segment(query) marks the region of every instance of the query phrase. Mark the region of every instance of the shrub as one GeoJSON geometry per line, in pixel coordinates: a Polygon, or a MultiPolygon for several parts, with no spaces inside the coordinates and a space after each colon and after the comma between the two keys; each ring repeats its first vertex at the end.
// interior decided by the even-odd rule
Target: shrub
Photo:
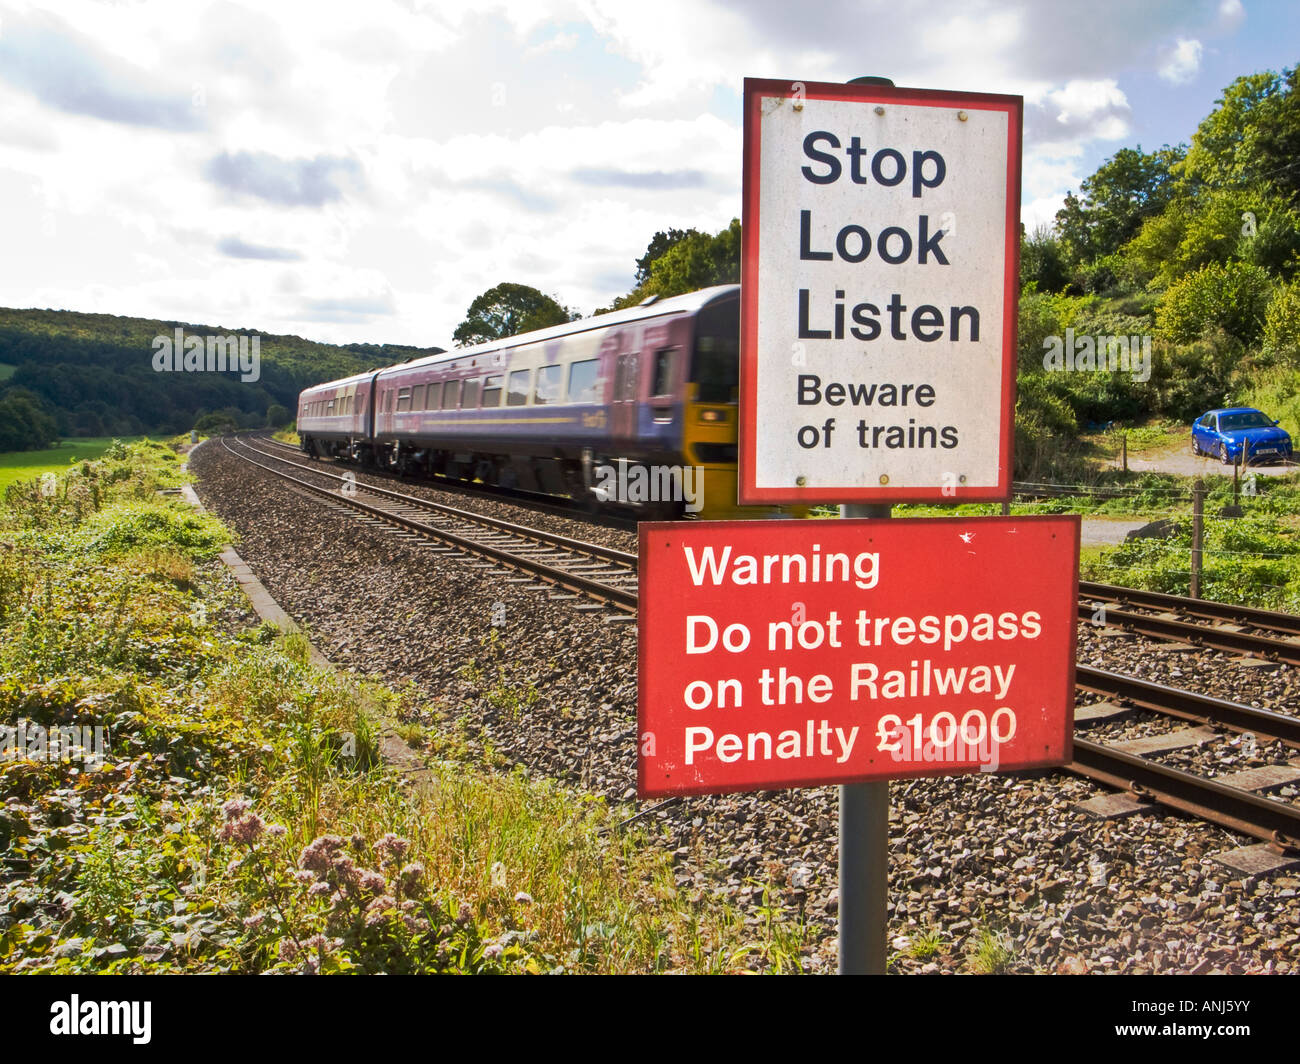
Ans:
{"type": "Polygon", "coordinates": [[[1207,329],[1219,327],[1245,344],[1253,344],[1260,336],[1272,286],[1266,271],[1247,263],[1229,262],[1208,264],[1171,285],[1157,311],[1158,328],[1169,341],[1182,344],[1190,343],[1201,337],[1207,329]]]}

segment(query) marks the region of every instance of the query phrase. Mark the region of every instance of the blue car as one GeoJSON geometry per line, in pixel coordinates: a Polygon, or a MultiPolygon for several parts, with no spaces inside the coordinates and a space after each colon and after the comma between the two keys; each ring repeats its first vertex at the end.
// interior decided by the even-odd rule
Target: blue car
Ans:
{"type": "Polygon", "coordinates": [[[1292,442],[1288,433],[1278,427],[1278,423],[1255,408],[1238,407],[1213,410],[1202,415],[1192,426],[1192,454],[1216,456],[1226,464],[1278,461],[1292,461],[1292,442]]]}

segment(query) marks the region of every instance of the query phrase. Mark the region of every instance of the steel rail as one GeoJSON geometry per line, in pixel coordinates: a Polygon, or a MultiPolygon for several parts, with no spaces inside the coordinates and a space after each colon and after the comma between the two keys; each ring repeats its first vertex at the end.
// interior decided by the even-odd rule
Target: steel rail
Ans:
{"type": "MultiPolygon", "coordinates": [[[[357,491],[364,491],[417,508],[443,514],[577,553],[585,554],[617,564],[624,565],[635,571],[638,555],[544,531],[414,496],[358,481],[354,478],[349,482],[355,485],[357,491]]],[[[299,468],[313,475],[349,483],[347,476],[332,473],[259,450],[244,439],[237,438],[237,442],[263,457],[299,468]]]]}
{"type": "Polygon", "coordinates": [[[368,504],[270,467],[236,451],[223,439],[224,448],[235,457],[337,504],[347,506],[425,537],[436,539],[541,579],[557,586],[589,597],[625,612],[636,613],[638,596],[635,591],[606,584],[511,552],[368,504]]]}
{"type": "Polygon", "coordinates": [[[1291,850],[1300,850],[1300,806],[1278,801],[1076,737],[1073,743],[1073,760],[1065,769],[1109,786],[1181,811],[1215,824],[1291,850]]]}
{"type": "MultiPolygon", "coordinates": [[[[1293,665],[1300,664],[1300,643],[1288,639],[1236,631],[1213,625],[1202,625],[1158,616],[1108,608],[1105,613],[1105,624],[1153,637],[1238,653],[1293,665]]],[[[1078,606],[1078,617],[1091,619],[1097,607],[1081,600],[1078,606]]]]}
{"type": "Polygon", "coordinates": [[[1079,585],[1079,593],[1096,601],[1112,602],[1144,608],[1166,610],[1213,620],[1240,624],[1281,634],[1300,636],[1300,615],[1291,614],[1263,609],[1107,584],[1081,581],[1079,585]]]}

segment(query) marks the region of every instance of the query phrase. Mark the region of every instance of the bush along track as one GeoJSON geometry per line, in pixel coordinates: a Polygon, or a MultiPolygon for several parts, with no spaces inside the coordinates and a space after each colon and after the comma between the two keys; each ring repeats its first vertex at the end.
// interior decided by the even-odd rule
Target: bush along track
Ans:
{"type": "Polygon", "coordinates": [[[404,716],[413,696],[307,664],[307,640],[255,622],[216,554],[232,536],[217,520],[165,493],[185,481],[172,448],[149,442],[114,448],[51,482],[21,481],[6,492],[0,525],[0,972],[595,972],[784,967],[799,949],[754,948],[743,919],[724,905],[702,912],[673,900],[671,863],[626,832],[612,830],[618,811],[555,784],[465,761],[437,760],[420,786],[382,761],[377,738],[381,721],[404,716]]]}

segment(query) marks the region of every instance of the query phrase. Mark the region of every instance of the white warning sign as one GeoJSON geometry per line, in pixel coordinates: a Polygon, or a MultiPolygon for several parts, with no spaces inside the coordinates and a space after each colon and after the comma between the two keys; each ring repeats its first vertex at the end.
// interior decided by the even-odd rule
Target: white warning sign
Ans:
{"type": "Polygon", "coordinates": [[[740,500],[745,503],[993,500],[1009,495],[1014,402],[1022,99],[1010,96],[964,94],[874,86],[745,80],[745,185],[742,284],[742,354],[740,500]]]}

